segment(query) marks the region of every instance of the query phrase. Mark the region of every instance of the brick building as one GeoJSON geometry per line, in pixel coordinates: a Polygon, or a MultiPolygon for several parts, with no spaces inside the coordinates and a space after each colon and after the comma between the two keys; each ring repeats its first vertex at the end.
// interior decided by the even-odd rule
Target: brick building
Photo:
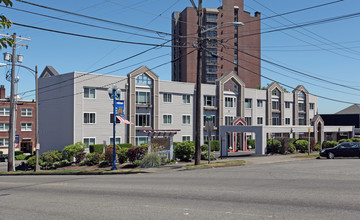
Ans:
{"type": "MultiPolygon", "coordinates": [[[[249,12],[243,11],[243,0],[228,0],[223,2],[223,5],[216,9],[204,8],[202,23],[205,29],[209,29],[218,26],[214,31],[208,31],[203,34],[204,43],[203,44],[204,52],[202,56],[202,83],[210,83],[214,84],[216,79],[228,72],[233,71],[244,81],[247,88],[256,88],[261,85],[261,61],[260,63],[261,52],[260,45],[261,41],[260,30],[260,13],[256,12],[252,17],[249,12]],[[239,27],[235,27],[227,22],[242,22],[246,25],[239,27]],[[210,53],[219,55],[215,57],[210,53]],[[238,68],[235,63],[238,63],[238,68]]],[[[197,57],[196,51],[190,54],[187,54],[194,50],[193,45],[197,43],[197,14],[195,9],[191,7],[187,7],[181,12],[173,12],[172,31],[173,38],[172,59],[176,61],[172,65],[172,81],[191,82],[196,82],[197,57]]]]}
{"type": "MultiPolygon", "coordinates": [[[[31,153],[34,151],[35,143],[35,128],[36,104],[34,100],[30,101],[25,101],[21,99],[17,101],[16,127],[16,131],[15,133],[18,137],[18,143],[16,146],[15,151],[21,150],[25,153],[31,153]]],[[[4,154],[8,154],[9,136],[9,126],[10,106],[10,102],[8,98],[5,98],[5,89],[4,85],[1,85],[0,90],[0,151],[3,151],[4,154]]],[[[15,144],[17,141],[17,137],[16,138],[15,144]]]]}

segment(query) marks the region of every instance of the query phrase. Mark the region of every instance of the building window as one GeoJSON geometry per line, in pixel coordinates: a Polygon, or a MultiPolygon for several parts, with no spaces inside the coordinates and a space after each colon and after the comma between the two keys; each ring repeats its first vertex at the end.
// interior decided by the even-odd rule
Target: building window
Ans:
{"type": "Polygon", "coordinates": [[[135,145],[138,146],[140,146],[142,144],[147,143],[147,137],[136,137],[135,141],[135,145]]]}
{"type": "Polygon", "coordinates": [[[95,124],[95,113],[84,113],[84,123],[87,124],[95,124]]]}
{"type": "Polygon", "coordinates": [[[140,74],[140,75],[136,77],[136,84],[141,85],[150,85],[148,86],[152,85],[152,80],[147,76],[144,73],[140,74]]]}
{"type": "Polygon", "coordinates": [[[262,125],[263,123],[263,117],[257,117],[257,123],[258,125],[262,125]]]}
{"type": "Polygon", "coordinates": [[[275,96],[279,97],[280,95],[280,91],[278,89],[274,89],[273,91],[272,89],[272,95],[275,96]]]}
{"type": "Polygon", "coordinates": [[[280,110],[279,101],[272,101],[272,109],[275,110],[280,110]]]}
{"type": "Polygon", "coordinates": [[[313,103],[308,104],[311,106],[309,106],[310,110],[314,110],[314,108],[315,104],[313,103]]]}
{"type": "Polygon", "coordinates": [[[172,102],[172,94],[166,93],[164,93],[163,96],[163,102],[170,103],[172,102]]]}
{"type": "Polygon", "coordinates": [[[144,126],[148,127],[151,126],[150,115],[151,114],[136,114],[136,126],[143,126],[146,127],[144,126]]]}
{"type": "Polygon", "coordinates": [[[252,118],[250,117],[245,117],[245,121],[247,125],[252,125],[252,118]]]}
{"type": "Polygon", "coordinates": [[[216,123],[215,122],[215,118],[216,120],[215,115],[204,115],[203,117],[204,121],[203,119],[204,123],[204,127],[206,122],[206,117],[211,116],[211,118],[210,122],[213,122],[214,127],[216,123]]]}
{"type": "Polygon", "coordinates": [[[0,147],[7,147],[9,144],[9,139],[7,138],[0,138],[0,147]]]}
{"type": "Polygon", "coordinates": [[[299,109],[299,111],[303,111],[304,113],[305,109],[305,104],[303,103],[298,103],[299,109]]]}
{"type": "Polygon", "coordinates": [[[190,115],[182,115],[182,124],[185,125],[190,125],[191,123],[190,119],[190,115]]]}
{"type": "Polygon", "coordinates": [[[9,123],[0,123],[0,131],[9,131],[9,123]]]}
{"type": "Polygon", "coordinates": [[[234,107],[234,99],[236,98],[229,97],[225,97],[225,107],[234,107]]]}
{"type": "Polygon", "coordinates": [[[95,99],[95,88],[84,88],[84,98],[95,99]]]}
{"type": "Polygon", "coordinates": [[[182,142],[186,142],[191,141],[191,136],[182,136],[182,142]]]}
{"type": "Polygon", "coordinates": [[[190,100],[191,96],[189,95],[183,95],[183,103],[186,104],[190,104],[190,102],[191,98],[190,100]]]}
{"type": "Polygon", "coordinates": [[[234,118],[234,116],[225,116],[225,125],[232,125],[234,118]]]}
{"type": "MultiPolygon", "coordinates": [[[[119,137],[115,137],[115,145],[117,145],[121,143],[121,138],[119,137]]],[[[113,145],[113,139],[111,136],[110,141],[110,143],[108,144],[113,145]]]]}
{"type": "Polygon", "coordinates": [[[151,102],[150,96],[150,92],[136,92],[136,104],[150,104],[151,102]]]}
{"type": "Polygon", "coordinates": [[[257,100],[257,107],[261,107],[262,109],[263,105],[263,100],[257,100]]]}
{"type": "Polygon", "coordinates": [[[303,92],[299,92],[298,94],[298,98],[305,99],[305,93],[303,92]]]}
{"type": "Polygon", "coordinates": [[[272,125],[281,125],[280,122],[280,114],[272,114],[272,125]]]}
{"type": "Polygon", "coordinates": [[[10,108],[0,108],[0,116],[9,116],[10,114],[10,108]]]}
{"type": "Polygon", "coordinates": [[[285,118],[285,123],[286,125],[290,125],[290,118],[285,118]]]}
{"type": "Polygon", "coordinates": [[[172,115],[163,115],[163,124],[172,124],[172,115]]]}
{"type": "Polygon", "coordinates": [[[215,96],[204,96],[204,106],[215,106],[215,96]]]}
{"type": "Polygon", "coordinates": [[[24,117],[32,117],[32,108],[21,108],[21,116],[24,117]]]}
{"type": "Polygon", "coordinates": [[[245,108],[252,108],[252,99],[245,99],[245,108]]]}
{"type": "Polygon", "coordinates": [[[21,131],[32,131],[32,123],[21,123],[21,131]]]}
{"type": "MultiPolygon", "coordinates": [[[[111,112],[110,117],[110,123],[113,123],[113,115],[111,112]]],[[[120,123],[120,120],[116,118],[116,123],[120,123]]]]}
{"type": "Polygon", "coordinates": [[[95,145],[95,138],[85,138],[84,137],[83,142],[88,148],[90,145],[95,145]]]}
{"type": "Polygon", "coordinates": [[[290,102],[285,102],[285,108],[289,109],[290,107],[290,102]]]}
{"type": "Polygon", "coordinates": [[[305,116],[304,114],[299,114],[299,125],[306,125],[305,116]]]}

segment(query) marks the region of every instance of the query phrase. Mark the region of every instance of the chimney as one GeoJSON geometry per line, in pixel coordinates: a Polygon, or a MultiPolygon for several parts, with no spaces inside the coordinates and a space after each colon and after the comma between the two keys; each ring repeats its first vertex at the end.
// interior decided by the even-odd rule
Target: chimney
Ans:
{"type": "Polygon", "coordinates": [[[0,88],[0,99],[5,99],[5,89],[4,85],[1,85],[0,88]]]}

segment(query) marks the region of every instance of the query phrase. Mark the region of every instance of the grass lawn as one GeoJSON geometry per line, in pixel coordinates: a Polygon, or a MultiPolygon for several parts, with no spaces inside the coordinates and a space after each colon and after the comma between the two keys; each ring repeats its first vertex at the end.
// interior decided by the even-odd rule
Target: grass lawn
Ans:
{"type": "Polygon", "coordinates": [[[236,160],[236,161],[218,162],[211,162],[210,164],[206,163],[202,163],[199,165],[186,165],[185,168],[188,169],[205,168],[209,167],[213,168],[217,167],[234,166],[238,166],[245,165],[246,162],[243,160],[236,160]]]}
{"type": "Polygon", "coordinates": [[[316,158],[321,156],[318,154],[311,154],[309,155],[306,154],[302,155],[298,155],[293,157],[296,158],[316,158]]]}

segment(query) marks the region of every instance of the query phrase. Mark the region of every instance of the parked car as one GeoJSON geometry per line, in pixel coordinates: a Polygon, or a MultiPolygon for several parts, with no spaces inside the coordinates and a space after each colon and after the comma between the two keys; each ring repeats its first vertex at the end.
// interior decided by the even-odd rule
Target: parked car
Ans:
{"type": "Polygon", "coordinates": [[[325,157],[326,157],[329,159],[333,159],[336,157],[359,157],[360,159],[360,142],[344,142],[340,144],[333,148],[330,148],[324,149],[320,152],[320,156],[325,157]]]}
{"type": "Polygon", "coordinates": [[[6,162],[6,159],[9,157],[7,155],[1,154],[0,155],[0,162],[6,162]]]}

